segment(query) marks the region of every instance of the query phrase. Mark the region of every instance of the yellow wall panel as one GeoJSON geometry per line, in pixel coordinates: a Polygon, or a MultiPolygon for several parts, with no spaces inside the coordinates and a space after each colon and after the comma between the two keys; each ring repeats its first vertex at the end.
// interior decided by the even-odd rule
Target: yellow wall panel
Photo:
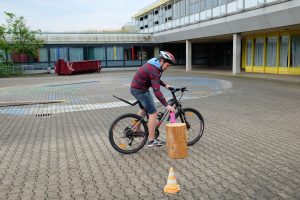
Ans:
{"type": "Polygon", "coordinates": [[[265,73],[263,72],[265,72],[265,68],[262,66],[253,66],[253,72],[265,73]]]}
{"type": "Polygon", "coordinates": [[[289,69],[289,74],[294,75],[300,75],[300,67],[293,67],[295,68],[291,67],[289,69]]]}
{"type": "Polygon", "coordinates": [[[253,72],[253,67],[251,66],[245,66],[245,71],[248,72],[253,72]]]}
{"type": "Polygon", "coordinates": [[[265,73],[268,73],[277,74],[277,67],[266,67],[265,69],[265,73]]]}
{"type": "Polygon", "coordinates": [[[278,70],[278,74],[289,74],[289,68],[287,67],[279,67],[278,70]]]}

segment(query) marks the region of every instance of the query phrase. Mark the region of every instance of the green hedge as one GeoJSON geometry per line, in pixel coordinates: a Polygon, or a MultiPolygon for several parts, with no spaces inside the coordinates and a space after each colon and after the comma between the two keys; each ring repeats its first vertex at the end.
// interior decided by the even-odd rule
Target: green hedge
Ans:
{"type": "Polygon", "coordinates": [[[22,71],[21,66],[13,65],[5,65],[0,63],[0,77],[5,77],[18,76],[23,74],[22,71]]]}

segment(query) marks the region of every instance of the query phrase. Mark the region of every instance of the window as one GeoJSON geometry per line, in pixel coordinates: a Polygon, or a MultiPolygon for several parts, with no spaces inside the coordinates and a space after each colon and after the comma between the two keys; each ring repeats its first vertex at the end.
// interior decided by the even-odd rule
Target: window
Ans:
{"type": "Polygon", "coordinates": [[[194,0],[194,13],[200,12],[200,0],[194,0]]]}
{"type": "Polygon", "coordinates": [[[226,0],[219,0],[219,5],[222,5],[226,4],[226,0]]]}
{"type": "Polygon", "coordinates": [[[185,9],[186,15],[189,15],[190,14],[189,5],[189,0],[185,0],[186,4],[185,2],[185,9]]]}
{"type": "Polygon", "coordinates": [[[180,5],[180,9],[181,17],[185,16],[186,15],[185,2],[184,0],[179,2],[182,3],[180,5]]]}
{"type": "Polygon", "coordinates": [[[141,16],[140,21],[143,21],[143,17],[142,18],[141,16]]]}
{"type": "Polygon", "coordinates": [[[165,18],[165,22],[172,20],[172,17],[167,17],[169,18],[165,18]]]}
{"type": "Polygon", "coordinates": [[[247,42],[247,56],[246,61],[247,59],[246,64],[247,66],[251,66],[252,64],[252,39],[248,39],[247,42]]]}
{"type": "Polygon", "coordinates": [[[266,65],[269,66],[276,66],[276,61],[277,45],[277,36],[273,36],[275,37],[268,37],[267,40],[267,56],[266,65]]]}
{"type": "Polygon", "coordinates": [[[106,59],[105,56],[106,52],[105,51],[105,47],[95,47],[94,50],[94,59],[100,60],[104,60],[106,59]]]}
{"type": "Polygon", "coordinates": [[[170,5],[165,6],[165,10],[168,10],[172,8],[172,7],[171,3],[170,5]]]}
{"type": "Polygon", "coordinates": [[[79,61],[83,60],[83,48],[70,48],[69,51],[70,61],[79,61]]]}
{"type": "Polygon", "coordinates": [[[194,0],[190,0],[189,5],[190,9],[189,7],[190,14],[193,14],[195,12],[194,9],[194,0]]]}
{"type": "Polygon", "coordinates": [[[165,10],[168,10],[172,8],[172,7],[171,3],[170,5],[165,6],[165,10]]]}
{"type": "Polygon", "coordinates": [[[171,7],[167,6],[166,5],[167,10],[165,12],[165,16],[168,17],[172,16],[172,12],[171,7]]]}
{"type": "Polygon", "coordinates": [[[66,62],[68,59],[67,48],[50,48],[50,60],[51,62],[55,62],[59,59],[64,59],[66,62]]]}
{"type": "Polygon", "coordinates": [[[47,48],[40,48],[39,51],[39,62],[47,62],[48,60],[48,52],[47,48]]]}
{"type": "Polygon", "coordinates": [[[177,2],[176,4],[175,2],[173,9],[173,13],[174,19],[178,19],[180,16],[180,11],[179,7],[180,9],[180,4],[179,3],[181,2],[177,2]]]}
{"type": "Polygon", "coordinates": [[[107,60],[123,60],[123,47],[120,47],[115,46],[111,47],[107,47],[107,60]]]}
{"type": "Polygon", "coordinates": [[[206,9],[205,4],[205,0],[200,0],[200,11],[204,11],[206,9]]]}
{"type": "Polygon", "coordinates": [[[200,11],[200,2],[199,1],[201,0],[190,0],[189,5],[189,13],[191,14],[196,13],[200,11]]]}
{"type": "Polygon", "coordinates": [[[280,36],[280,66],[285,67],[289,66],[288,65],[288,50],[289,36],[280,36]]]}
{"type": "Polygon", "coordinates": [[[150,46],[144,46],[142,47],[143,51],[143,60],[147,60],[153,58],[154,56],[154,48],[150,46]]]}
{"type": "Polygon", "coordinates": [[[256,38],[255,41],[255,47],[254,64],[256,66],[263,66],[263,62],[264,50],[264,38],[256,38]]]}
{"type": "Polygon", "coordinates": [[[211,9],[213,4],[211,3],[213,3],[212,0],[206,0],[206,9],[211,9]]]}
{"type": "Polygon", "coordinates": [[[265,4],[265,0],[257,0],[258,5],[263,4],[265,4]]]}
{"type": "Polygon", "coordinates": [[[258,2],[255,0],[256,1],[252,0],[246,0],[244,6],[245,4],[245,8],[248,8],[257,6],[258,2]]]}
{"type": "Polygon", "coordinates": [[[139,46],[131,46],[133,47],[128,47],[124,49],[124,59],[127,60],[131,61],[135,60],[139,60],[139,52],[141,51],[141,47],[139,46]]]}
{"type": "Polygon", "coordinates": [[[219,4],[218,0],[212,0],[212,7],[217,7],[219,4]]]}
{"type": "Polygon", "coordinates": [[[105,57],[105,47],[95,47],[94,50],[94,59],[99,60],[103,60],[107,59],[105,57]]]}
{"type": "Polygon", "coordinates": [[[296,67],[300,67],[300,35],[296,35],[298,36],[292,36],[291,39],[291,66],[296,67]]]}

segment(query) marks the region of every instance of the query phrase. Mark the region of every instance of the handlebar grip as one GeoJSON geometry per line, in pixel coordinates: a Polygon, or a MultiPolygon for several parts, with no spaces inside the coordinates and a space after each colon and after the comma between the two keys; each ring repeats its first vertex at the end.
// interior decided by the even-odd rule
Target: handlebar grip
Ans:
{"type": "Polygon", "coordinates": [[[182,92],[187,91],[189,91],[185,88],[187,87],[185,87],[181,88],[181,90],[182,92]]]}
{"type": "Polygon", "coordinates": [[[187,87],[180,88],[176,88],[170,87],[168,89],[173,93],[177,92],[178,91],[184,92],[185,91],[189,91],[185,88],[187,87]]]}
{"type": "Polygon", "coordinates": [[[174,87],[170,87],[168,88],[170,91],[174,91],[175,90],[174,87]]]}

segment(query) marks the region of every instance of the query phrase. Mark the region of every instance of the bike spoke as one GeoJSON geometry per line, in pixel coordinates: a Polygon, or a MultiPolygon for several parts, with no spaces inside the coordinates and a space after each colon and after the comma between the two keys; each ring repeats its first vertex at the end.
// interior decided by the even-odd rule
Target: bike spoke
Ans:
{"type": "Polygon", "coordinates": [[[122,153],[127,153],[134,152],[141,148],[145,143],[147,139],[147,135],[143,134],[145,133],[145,127],[137,117],[134,117],[137,115],[130,116],[130,113],[129,116],[124,117],[117,120],[110,130],[110,141],[113,145],[114,148],[118,151],[122,153]]]}
{"type": "MultiPolygon", "coordinates": [[[[181,117],[185,120],[180,122],[186,123],[187,131],[187,137],[188,145],[192,145],[198,141],[201,137],[203,133],[204,129],[204,123],[203,119],[201,115],[197,110],[190,108],[185,108],[184,110],[183,108],[184,117],[181,117]]],[[[180,116],[176,116],[179,118],[180,118],[180,116]]]]}

